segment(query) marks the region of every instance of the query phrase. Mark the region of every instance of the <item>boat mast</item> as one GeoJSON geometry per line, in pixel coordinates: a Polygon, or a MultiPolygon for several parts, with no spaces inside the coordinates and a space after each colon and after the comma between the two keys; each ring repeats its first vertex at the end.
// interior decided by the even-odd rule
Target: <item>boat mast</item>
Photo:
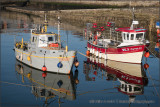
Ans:
{"type": "Polygon", "coordinates": [[[134,28],[134,24],[138,24],[139,23],[135,23],[135,16],[134,12],[134,8],[133,6],[132,13],[133,19],[132,24],[130,28],[130,30],[133,30],[134,28]]]}
{"type": "MultiPolygon", "coordinates": [[[[60,17],[58,15],[58,39],[59,45],[61,43],[60,36],[60,17]]],[[[60,47],[61,49],[61,44],[60,47]]]]}
{"type": "Polygon", "coordinates": [[[135,18],[134,10],[134,8],[133,6],[132,14],[133,18],[133,22],[135,18]]]}
{"type": "Polygon", "coordinates": [[[46,13],[45,16],[45,23],[44,21],[45,32],[47,32],[47,25],[48,23],[46,17],[46,13]]]}

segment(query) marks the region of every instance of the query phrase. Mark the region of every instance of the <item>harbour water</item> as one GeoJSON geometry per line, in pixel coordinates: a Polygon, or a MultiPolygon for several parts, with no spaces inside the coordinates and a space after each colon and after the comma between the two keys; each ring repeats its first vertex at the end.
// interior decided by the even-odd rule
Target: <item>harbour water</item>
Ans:
{"type": "MultiPolygon", "coordinates": [[[[96,107],[102,106],[117,107],[121,106],[126,107],[156,107],[160,106],[159,99],[160,101],[160,85],[159,76],[160,78],[159,69],[159,59],[152,55],[147,59],[147,61],[149,68],[145,70],[144,66],[146,59],[144,57],[142,65],[135,66],[133,65],[124,65],[123,63],[121,67],[113,66],[114,64],[121,65],[113,62],[105,61],[92,57],[88,58],[78,53],[86,53],[87,40],[81,35],[75,34],[76,30],[71,28],[66,28],[62,25],[61,32],[61,37],[65,47],[66,43],[67,37],[68,34],[68,44],[69,50],[77,50],[77,57],[80,64],[78,68],[73,67],[71,75],[66,75],[51,73],[44,73],[38,70],[29,67],[23,64],[16,61],[13,48],[14,44],[15,36],[18,41],[23,37],[25,42],[30,40],[30,28],[32,28],[36,25],[41,23],[35,21],[32,17],[39,19],[41,18],[25,14],[9,12],[5,17],[1,16],[0,20],[1,32],[0,30],[1,36],[1,107],[8,106],[21,106],[19,107],[28,106],[58,106],[66,107],[77,106],[92,106],[96,107]],[[132,71],[133,71],[140,73],[137,77],[132,71]],[[122,83],[128,87],[123,89],[122,83]],[[13,14],[15,14],[20,17],[15,17],[13,14]],[[135,92],[132,92],[134,88],[135,92]],[[126,90],[130,90],[128,93],[126,90]],[[129,87],[134,87],[132,89],[129,87]]],[[[57,24],[50,25],[49,23],[48,30],[57,33],[57,24]]],[[[5,10],[4,13],[8,13],[5,10]]],[[[77,28],[78,32],[80,30],[77,28]]]]}

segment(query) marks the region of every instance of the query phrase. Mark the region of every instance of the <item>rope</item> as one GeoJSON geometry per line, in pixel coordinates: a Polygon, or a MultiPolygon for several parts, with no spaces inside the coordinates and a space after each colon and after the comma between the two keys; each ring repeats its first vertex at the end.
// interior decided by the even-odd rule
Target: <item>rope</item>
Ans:
{"type": "Polygon", "coordinates": [[[153,52],[150,51],[148,47],[146,47],[151,54],[156,58],[159,59],[159,58],[155,56],[153,52]]]}
{"type": "MultiPolygon", "coordinates": [[[[33,86],[27,85],[19,84],[13,83],[2,81],[0,81],[2,83],[4,83],[14,85],[23,86],[27,87],[31,87],[33,86]]],[[[38,87],[36,88],[40,88],[42,87],[38,87]]]]}
{"type": "Polygon", "coordinates": [[[152,84],[158,96],[159,97],[160,97],[158,92],[156,88],[152,78],[147,68],[147,71],[151,80],[152,80],[152,84]]]}
{"type": "Polygon", "coordinates": [[[88,56],[78,51],[76,52],[78,53],[88,58],[90,58],[88,56]]]}

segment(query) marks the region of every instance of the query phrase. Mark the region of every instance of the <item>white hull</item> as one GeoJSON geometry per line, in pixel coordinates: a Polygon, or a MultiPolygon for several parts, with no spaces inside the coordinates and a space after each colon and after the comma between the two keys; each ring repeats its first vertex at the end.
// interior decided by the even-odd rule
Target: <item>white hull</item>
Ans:
{"type": "MultiPolygon", "coordinates": [[[[54,54],[46,54],[45,57],[45,66],[47,67],[47,71],[52,72],[66,74],[70,74],[72,68],[72,64],[73,65],[76,52],[74,51],[68,51],[64,57],[59,57],[59,55],[63,55],[64,53],[65,52],[60,52],[53,55],[54,54]],[[57,64],[60,62],[60,60],[63,65],[62,68],[58,68],[57,64]]],[[[33,53],[31,54],[28,52],[23,51],[19,49],[15,48],[15,53],[16,59],[34,68],[41,70],[44,65],[44,56],[43,54],[39,54],[33,53]],[[30,60],[27,59],[28,56],[30,56],[30,60]]]]}
{"type": "Polygon", "coordinates": [[[101,53],[97,51],[95,51],[95,49],[88,48],[88,50],[89,50],[91,54],[95,55],[97,57],[111,60],[120,62],[129,63],[138,63],[136,64],[141,63],[142,55],[143,55],[143,51],[141,52],[128,53],[122,54],[110,54],[106,53],[105,55],[105,53],[101,53]]]}

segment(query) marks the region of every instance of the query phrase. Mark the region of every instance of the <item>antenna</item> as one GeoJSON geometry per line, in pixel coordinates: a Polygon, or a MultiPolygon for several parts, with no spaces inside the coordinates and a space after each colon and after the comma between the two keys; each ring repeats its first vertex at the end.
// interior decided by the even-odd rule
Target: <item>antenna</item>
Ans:
{"type": "Polygon", "coordinates": [[[134,6],[132,10],[133,22],[135,18],[134,10],[134,6]]]}
{"type": "Polygon", "coordinates": [[[130,30],[133,30],[134,29],[134,25],[136,25],[140,23],[137,21],[135,21],[135,16],[134,12],[134,8],[133,6],[132,13],[133,19],[132,24],[130,28],[130,30]]]}

